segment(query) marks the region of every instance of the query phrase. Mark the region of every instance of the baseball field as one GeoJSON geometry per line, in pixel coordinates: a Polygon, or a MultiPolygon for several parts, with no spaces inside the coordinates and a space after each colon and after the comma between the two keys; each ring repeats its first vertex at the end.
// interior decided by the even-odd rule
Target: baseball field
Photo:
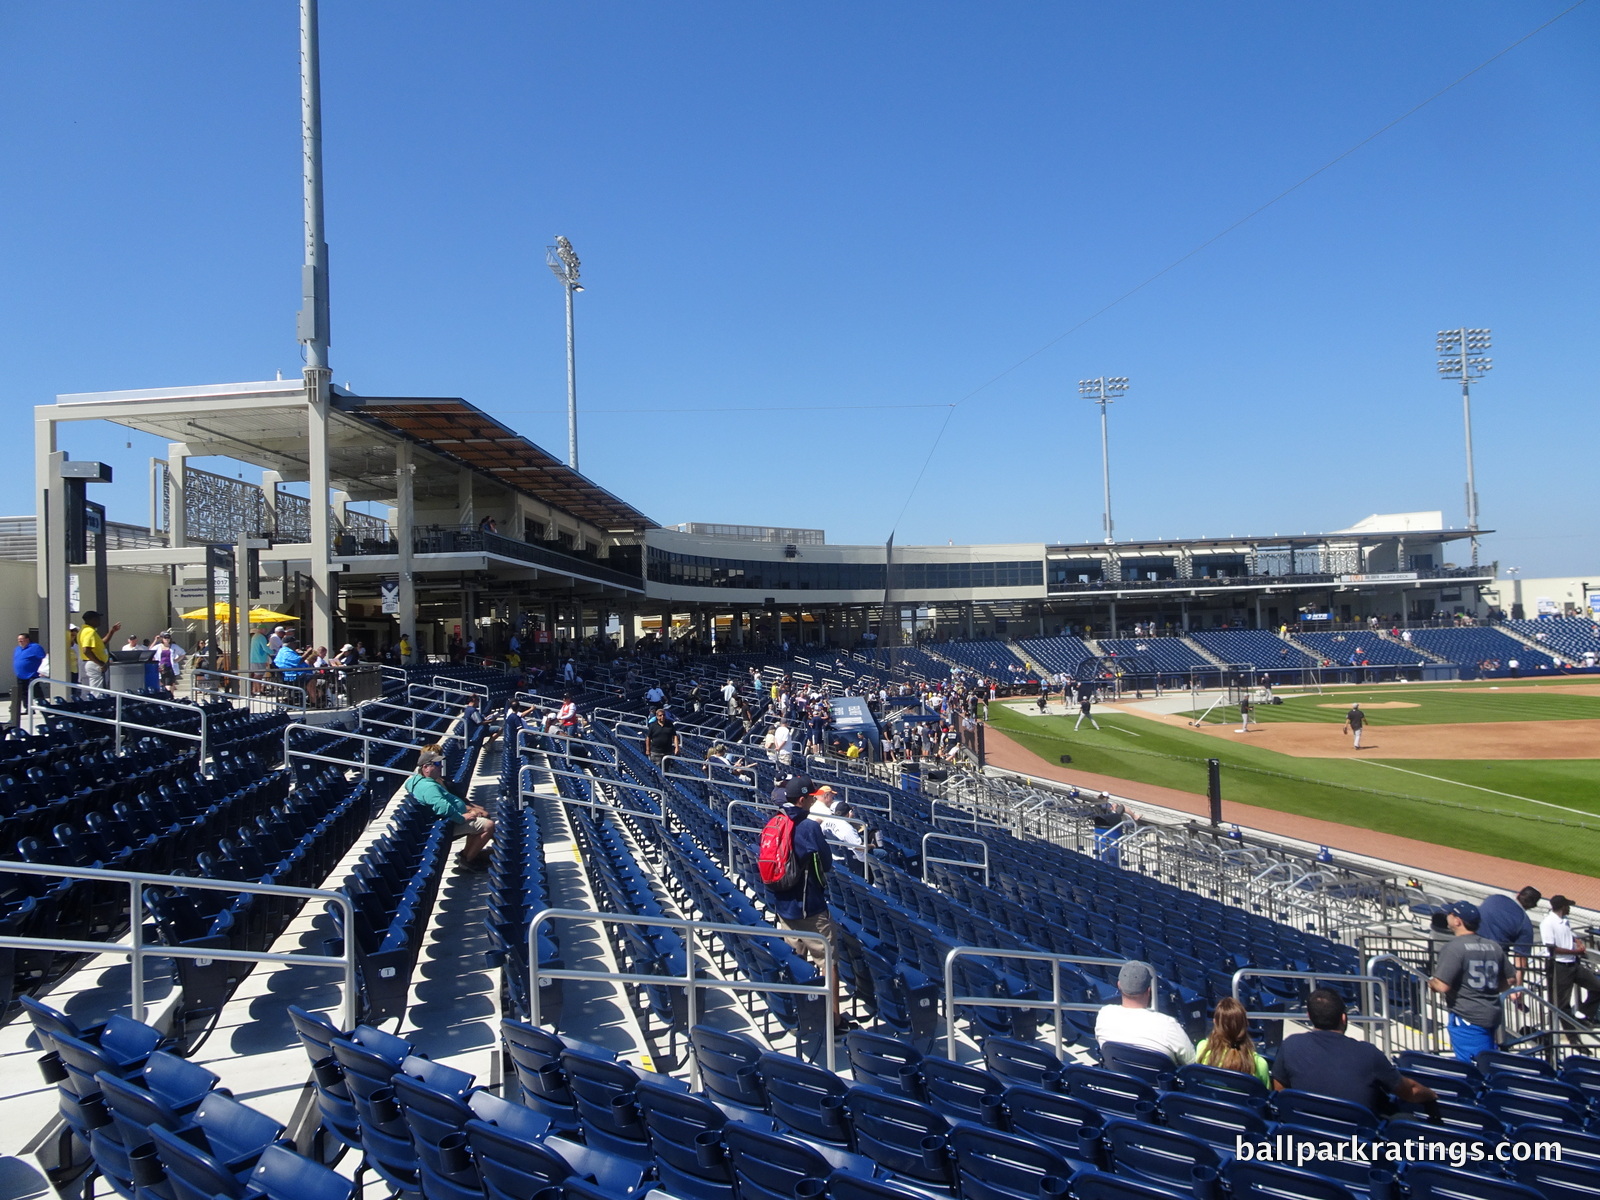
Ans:
{"type": "Polygon", "coordinates": [[[1073,730],[1077,708],[1064,715],[1058,698],[1043,717],[1030,705],[991,705],[991,724],[1051,765],[1069,753],[1075,770],[1197,793],[1206,792],[1207,758],[1220,760],[1225,799],[1586,875],[1600,874],[1600,684],[1564,681],[1502,681],[1497,684],[1386,685],[1327,689],[1320,693],[1280,694],[1281,704],[1257,705],[1251,729],[1242,733],[1238,707],[1218,706],[1196,727],[1202,712],[1156,713],[1134,702],[1094,708],[1101,728],[1073,730]],[[1343,728],[1351,704],[1359,704],[1368,718],[1360,751],[1343,728]]]}

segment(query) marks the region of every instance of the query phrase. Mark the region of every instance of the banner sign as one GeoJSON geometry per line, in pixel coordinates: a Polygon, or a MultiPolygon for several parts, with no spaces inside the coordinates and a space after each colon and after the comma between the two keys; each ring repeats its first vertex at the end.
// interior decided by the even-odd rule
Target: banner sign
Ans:
{"type": "Polygon", "coordinates": [[[1416,581],[1420,577],[1416,571],[1410,572],[1373,573],[1365,574],[1345,574],[1338,577],[1340,584],[1363,583],[1383,583],[1416,581]]]}

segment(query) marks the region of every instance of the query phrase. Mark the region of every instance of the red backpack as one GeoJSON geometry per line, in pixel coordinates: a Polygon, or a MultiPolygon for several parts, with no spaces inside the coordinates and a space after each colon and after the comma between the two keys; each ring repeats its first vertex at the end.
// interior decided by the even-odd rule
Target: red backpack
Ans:
{"type": "Polygon", "coordinates": [[[789,891],[799,887],[802,877],[800,865],[793,852],[793,835],[795,822],[781,812],[769,819],[762,831],[759,845],[757,865],[761,880],[775,891],[789,891]]]}

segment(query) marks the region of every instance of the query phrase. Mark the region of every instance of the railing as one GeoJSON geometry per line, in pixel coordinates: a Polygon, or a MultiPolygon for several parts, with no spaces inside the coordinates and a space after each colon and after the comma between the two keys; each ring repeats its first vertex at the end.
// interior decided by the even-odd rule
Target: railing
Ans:
{"type": "MultiPolygon", "coordinates": [[[[946,953],[944,968],[944,985],[947,1057],[954,1061],[957,1055],[955,1012],[957,1007],[997,1007],[1027,1009],[1049,1008],[1053,1014],[1057,1054],[1064,1057],[1065,1047],[1062,1013],[1069,1011],[1098,1011],[1104,1006],[1097,1002],[1064,1001],[1061,997],[1060,965],[1122,967],[1129,960],[1033,951],[967,946],[956,946],[946,953]],[[1053,963],[1051,1001],[1005,997],[964,997],[955,995],[955,964],[960,957],[999,958],[1053,963]]],[[[1152,970],[1151,1009],[1158,1011],[1159,991],[1158,980],[1152,970]]]]}
{"type": "Polygon", "coordinates": [[[938,829],[941,819],[947,822],[972,826],[975,831],[981,827],[1005,829],[1007,826],[980,816],[975,810],[965,809],[951,801],[943,799],[930,799],[929,824],[938,829]],[[940,806],[953,811],[954,815],[947,814],[942,819],[938,811],[940,806]]]}
{"type": "Polygon", "coordinates": [[[28,682],[28,708],[37,718],[55,716],[114,726],[114,744],[120,750],[123,730],[127,729],[198,742],[198,761],[203,771],[209,759],[209,715],[201,708],[191,704],[136,695],[93,685],[78,684],[43,676],[38,676],[28,682]],[[93,694],[110,696],[115,699],[114,718],[108,718],[75,712],[51,706],[39,707],[37,691],[40,684],[51,684],[93,694]],[[199,718],[199,734],[133,723],[123,718],[123,705],[126,700],[176,709],[199,718]]]}
{"type": "Polygon", "coordinates": [[[446,722],[446,727],[458,719],[450,714],[432,709],[401,704],[391,701],[385,701],[379,706],[386,710],[391,710],[411,714],[409,722],[392,721],[366,713],[361,716],[362,723],[395,729],[406,728],[415,737],[422,734],[435,732],[430,730],[418,730],[417,725],[417,716],[424,716],[446,722]]]}
{"type": "MultiPolygon", "coordinates": [[[[432,698],[436,703],[456,703],[448,696],[471,697],[483,698],[480,693],[450,686],[441,686],[437,684],[410,683],[407,688],[407,699],[415,702],[418,698],[417,693],[440,693],[432,698]]],[[[423,696],[424,701],[431,698],[427,696],[423,696]]]]}
{"type": "Polygon", "coordinates": [[[1583,1049],[1583,1037],[1595,1037],[1597,1032],[1592,1026],[1580,1021],[1558,1007],[1528,984],[1521,984],[1501,993],[1499,998],[1502,1011],[1501,1027],[1507,1027],[1511,1014],[1507,1004],[1513,997],[1524,998],[1541,1007],[1554,1018],[1546,1028],[1508,1040],[1501,1040],[1500,1049],[1507,1049],[1548,1037],[1549,1043],[1541,1052],[1553,1069],[1559,1067],[1560,1045],[1563,1034],[1575,1039],[1583,1049]]]}
{"type": "Polygon", "coordinates": [[[307,689],[294,684],[264,676],[257,676],[197,667],[193,673],[196,686],[202,677],[220,680],[234,680],[251,686],[248,692],[243,688],[231,689],[221,687],[201,690],[198,686],[191,687],[191,694],[203,694],[236,700],[241,699],[255,700],[259,695],[277,704],[276,695],[284,693],[284,703],[288,702],[288,693],[298,693],[300,699],[298,707],[304,710],[310,707],[309,693],[307,689]]]}
{"type": "MultiPolygon", "coordinates": [[[[1429,976],[1392,953],[1377,953],[1366,959],[1366,975],[1380,978],[1379,969],[1386,965],[1396,968],[1407,993],[1403,998],[1392,995],[1386,1011],[1389,1018],[1387,1047],[1394,1044],[1396,1023],[1406,1026],[1403,1013],[1415,1014],[1418,1045],[1403,1047],[1431,1052],[1438,1050],[1436,1033],[1447,1028],[1448,1011],[1440,994],[1433,991],[1429,985],[1429,976]],[[1405,1001],[1405,1007],[1398,1007],[1401,999],[1405,1001]]],[[[1371,1012],[1376,1009],[1371,984],[1362,984],[1362,1003],[1364,1011],[1371,1012]]]]}
{"type": "Polygon", "coordinates": [[[414,751],[422,749],[419,744],[322,726],[294,723],[285,727],[283,737],[285,769],[289,766],[290,757],[339,766],[349,769],[359,766],[366,780],[374,770],[385,774],[409,776],[415,772],[408,770],[370,763],[370,746],[376,744],[414,751]],[[359,764],[351,760],[304,750],[291,750],[290,743],[291,733],[302,731],[362,742],[362,758],[359,764]]]}
{"type": "MultiPolygon", "coordinates": [[[[1240,1000],[1241,982],[1247,978],[1268,978],[1376,985],[1380,1002],[1379,1012],[1375,1014],[1365,1012],[1347,1017],[1348,1023],[1375,1025],[1382,1037],[1385,1054],[1392,1054],[1391,1026],[1387,982],[1379,977],[1368,975],[1353,975],[1325,971],[1313,972],[1248,968],[1233,972],[1231,994],[1235,1000],[1240,1000]]],[[[1295,1020],[1304,1022],[1308,1019],[1303,1011],[1246,1011],[1247,1020],[1295,1020]]]]}
{"type": "Polygon", "coordinates": [[[469,693],[474,693],[487,700],[490,695],[490,690],[487,685],[475,681],[436,675],[431,678],[433,686],[449,690],[465,691],[469,693]]]}
{"type": "MultiPolygon", "coordinates": [[[[663,756],[661,773],[664,777],[705,784],[737,788],[748,791],[759,791],[758,784],[741,778],[729,779],[715,778],[708,768],[722,764],[711,764],[708,760],[695,760],[673,755],[663,756]],[[671,764],[681,764],[692,768],[688,773],[671,770],[671,764]],[[694,768],[700,768],[697,772],[694,768]]],[[[725,772],[734,773],[732,769],[724,767],[725,772]]]]}
{"type": "Polygon", "coordinates": [[[342,962],[344,971],[343,1028],[354,1029],[357,1020],[358,996],[355,940],[347,937],[343,956],[315,954],[276,954],[271,952],[177,946],[145,942],[142,888],[146,885],[319,900],[342,907],[345,929],[353,928],[353,906],[342,892],[259,883],[92,868],[0,861],[0,873],[129,883],[130,940],[126,943],[0,935],[0,947],[19,949],[51,949],[68,953],[129,955],[132,1019],[144,1023],[146,1014],[144,963],[147,957],[186,958],[202,963],[212,960],[318,966],[342,962]]]}
{"type": "Polygon", "coordinates": [[[990,874],[989,853],[988,843],[980,839],[931,831],[921,837],[921,877],[923,882],[927,883],[927,867],[931,863],[970,868],[982,868],[984,887],[989,887],[990,874]],[[982,860],[978,861],[929,857],[927,849],[929,839],[977,845],[983,850],[982,860]]]}
{"type": "MultiPolygon", "coordinates": [[[[535,914],[528,927],[529,996],[530,1024],[540,1025],[540,979],[566,979],[633,983],[651,987],[680,986],[687,989],[687,1028],[697,1024],[699,990],[732,992],[745,991],[818,996],[825,1013],[823,1045],[826,1069],[835,1070],[834,1014],[830,981],[835,969],[832,946],[826,935],[797,930],[777,930],[767,926],[745,926],[663,917],[550,908],[535,914]],[[686,935],[686,975],[680,976],[559,968],[544,969],[539,966],[537,932],[545,922],[556,919],[633,925],[682,930],[686,935]],[[709,978],[699,973],[700,935],[713,934],[822,943],[823,969],[820,982],[811,984],[775,983],[709,978]]],[[[691,1070],[690,1087],[699,1088],[700,1066],[690,1038],[691,1070]]]]}
{"type": "Polygon", "coordinates": [[[567,804],[617,816],[634,816],[657,822],[661,827],[664,836],[671,832],[671,811],[660,790],[642,785],[605,780],[586,773],[547,766],[524,765],[518,771],[518,807],[525,807],[528,797],[538,795],[534,781],[539,770],[553,777],[578,779],[594,785],[606,785],[633,789],[655,796],[661,807],[660,813],[613,804],[570,798],[558,793],[547,798],[567,804]]]}
{"type": "Polygon", "coordinates": [[[609,752],[612,748],[610,744],[575,734],[563,732],[558,729],[532,729],[525,727],[518,732],[513,749],[518,756],[525,751],[546,752],[543,747],[530,744],[527,739],[532,738],[541,738],[559,739],[567,743],[568,749],[562,753],[566,757],[572,757],[570,749],[571,745],[576,743],[602,751],[609,752]]]}

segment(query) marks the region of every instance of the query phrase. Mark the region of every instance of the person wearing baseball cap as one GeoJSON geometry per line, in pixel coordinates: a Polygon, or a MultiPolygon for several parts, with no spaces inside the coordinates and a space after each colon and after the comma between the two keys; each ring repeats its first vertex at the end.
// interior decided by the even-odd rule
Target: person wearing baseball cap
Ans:
{"type": "MultiPolygon", "coordinates": [[[[781,928],[823,935],[834,954],[828,981],[831,989],[835,1032],[844,1032],[856,1027],[842,1012],[838,962],[838,936],[830,915],[827,897],[827,879],[832,867],[832,853],[820,824],[807,818],[818,797],[814,781],[807,775],[793,775],[774,788],[773,800],[793,823],[791,853],[800,868],[800,880],[793,888],[782,890],[768,883],[767,890],[781,928]]],[[[792,939],[789,943],[792,949],[822,964],[826,956],[822,945],[811,939],[792,939]]]]}
{"type": "Polygon", "coordinates": [[[450,821],[452,838],[466,836],[465,844],[455,861],[466,871],[486,871],[489,864],[488,844],[494,833],[495,823],[481,806],[467,803],[449,791],[443,782],[445,764],[443,752],[438,745],[424,747],[420,752],[415,772],[405,780],[403,788],[409,798],[429,809],[438,817],[450,821]]]}
{"type": "Polygon", "coordinates": [[[1449,1011],[1448,1032],[1456,1058],[1471,1063],[1479,1053],[1495,1048],[1501,1016],[1499,995],[1517,982],[1517,973],[1508,960],[1505,945],[1480,935],[1481,910],[1468,900],[1457,900],[1446,907],[1445,914],[1451,938],[1441,949],[1428,987],[1444,996],[1449,1011]]]}
{"type": "Polygon", "coordinates": [[[1558,894],[1549,898],[1550,911],[1541,922],[1541,939],[1547,947],[1551,958],[1553,1002],[1557,1008],[1569,1012],[1575,987],[1584,989],[1586,998],[1573,1015],[1591,1024],[1595,1023],[1600,1012],[1600,980],[1586,962],[1587,944],[1573,933],[1569,917],[1571,902],[1566,896],[1558,894]]]}
{"type": "Polygon", "coordinates": [[[1151,1008],[1155,974],[1149,964],[1138,960],[1130,960],[1121,966],[1117,980],[1120,1002],[1102,1007],[1096,1016],[1095,1035],[1108,1061],[1115,1059],[1115,1046],[1131,1046],[1169,1055],[1177,1067],[1195,1062],[1195,1046],[1174,1018],[1151,1008]]]}

